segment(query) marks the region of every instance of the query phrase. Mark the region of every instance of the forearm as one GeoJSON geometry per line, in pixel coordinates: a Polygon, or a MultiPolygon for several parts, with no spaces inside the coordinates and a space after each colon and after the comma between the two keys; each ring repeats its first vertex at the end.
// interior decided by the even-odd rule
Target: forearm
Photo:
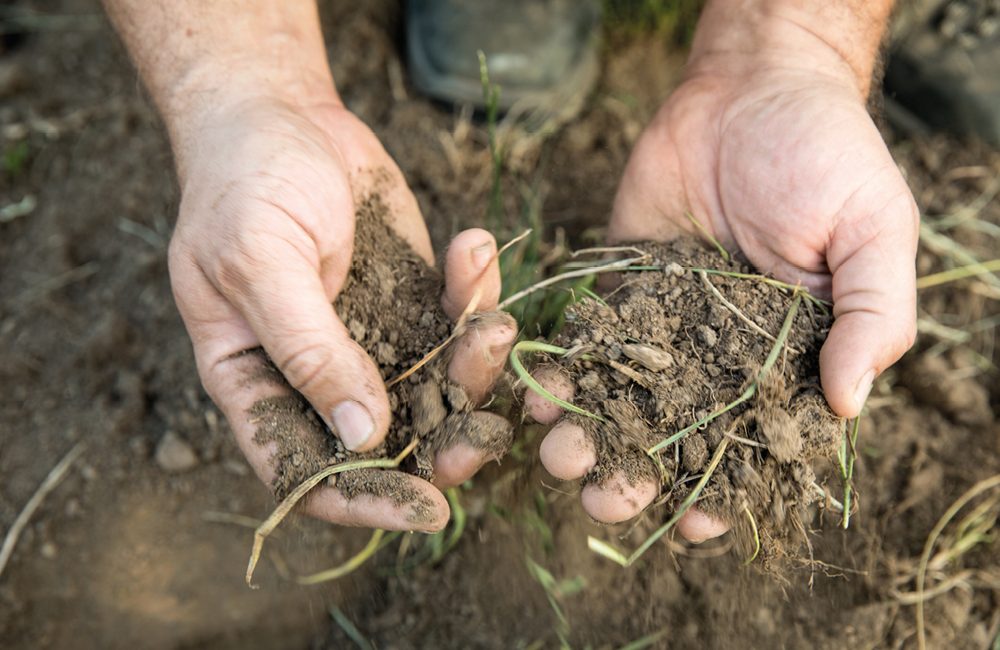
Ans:
{"type": "Polygon", "coordinates": [[[256,97],[269,97],[292,102],[318,102],[339,101],[328,66],[315,0],[103,0],[107,10],[124,41],[168,128],[175,151],[179,158],[185,141],[205,115],[214,110],[256,97]]]}
{"type": "Polygon", "coordinates": [[[700,20],[692,48],[692,61],[697,62],[720,58],[746,61],[751,65],[758,65],[762,60],[775,65],[813,67],[819,73],[850,74],[863,98],[868,95],[882,40],[888,24],[894,0],[709,0],[700,20]],[[795,60],[790,59],[789,52],[795,52],[795,60]]]}

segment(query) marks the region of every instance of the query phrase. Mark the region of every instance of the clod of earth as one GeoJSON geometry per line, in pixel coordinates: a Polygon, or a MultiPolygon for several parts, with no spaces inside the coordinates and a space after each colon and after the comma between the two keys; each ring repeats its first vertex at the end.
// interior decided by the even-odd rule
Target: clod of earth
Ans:
{"type": "Polygon", "coordinates": [[[697,508],[730,524],[739,549],[749,558],[758,552],[768,563],[788,553],[804,540],[803,517],[808,506],[822,498],[812,462],[833,459],[841,437],[841,422],[828,408],[818,382],[818,353],[833,320],[822,302],[801,292],[753,277],[746,263],[724,259],[695,239],[681,239],[669,244],[642,243],[635,247],[650,254],[655,269],[622,274],[622,284],[602,300],[583,299],[567,311],[567,326],[553,342],[569,354],[547,354],[542,363],[557,365],[577,386],[573,405],[595,417],[569,412],[563,417],[585,429],[595,445],[598,461],[583,483],[601,484],[617,474],[633,485],[650,480],[660,482],[662,495],[654,504],[668,503],[671,511],[689,504],[698,484],[705,485],[696,500],[697,508]]]}
{"type": "MultiPolygon", "coordinates": [[[[432,481],[434,454],[461,440],[498,458],[507,452],[513,440],[513,429],[505,420],[477,409],[462,387],[448,380],[446,371],[451,349],[446,347],[415,371],[410,372],[449,339],[454,329],[440,305],[443,276],[424,262],[387,224],[388,209],[376,192],[358,203],[354,251],[348,278],[333,306],[353,337],[372,357],[387,384],[393,422],[383,445],[365,454],[348,451],[301,394],[291,390],[285,396],[262,399],[254,404],[248,413],[256,424],[255,441],[262,445],[275,444],[273,489],[280,500],[309,477],[331,465],[351,461],[396,457],[416,439],[414,452],[403,459],[399,469],[432,481]]],[[[349,499],[362,495],[387,497],[400,506],[408,506],[414,523],[426,518],[429,507],[399,474],[378,469],[356,469],[331,476],[329,480],[349,499]]],[[[264,362],[257,374],[247,380],[285,384],[282,376],[262,351],[254,351],[264,362]]],[[[463,327],[474,327],[482,321],[509,316],[492,312],[471,314],[463,327]]]]}

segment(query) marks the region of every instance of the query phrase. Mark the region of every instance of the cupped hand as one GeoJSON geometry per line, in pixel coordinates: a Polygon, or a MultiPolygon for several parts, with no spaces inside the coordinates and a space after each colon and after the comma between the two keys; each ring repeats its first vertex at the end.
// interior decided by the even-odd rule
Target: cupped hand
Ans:
{"type": "MultiPolygon", "coordinates": [[[[715,55],[691,64],[687,79],[666,102],[637,143],[620,184],[609,229],[611,241],[667,240],[693,230],[687,211],[730,251],[740,250],[759,270],[833,300],[835,321],[820,355],[821,381],[827,401],[838,416],[858,416],[875,378],[911,346],[915,336],[915,256],[920,222],[914,199],[865,107],[865,98],[846,68],[834,66],[820,70],[797,65],[794,51],[784,64],[760,66],[715,55]]],[[[551,473],[563,479],[581,478],[597,461],[592,445],[577,425],[558,423],[542,443],[542,461],[551,473]]],[[[586,486],[582,495],[584,508],[599,521],[620,521],[636,515],[658,495],[657,485],[630,485],[619,477],[602,486],[586,486]]],[[[725,533],[726,525],[693,510],[678,523],[681,535],[698,542],[725,533]]],[[[560,416],[550,406],[531,397],[536,419],[553,422],[560,416]]],[[[549,385],[564,398],[571,399],[573,387],[549,385]]]]}
{"type": "MultiPolygon", "coordinates": [[[[194,346],[199,373],[208,392],[224,412],[245,455],[263,481],[273,480],[272,448],[257,444],[248,410],[258,399],[287,393],[291,388],[253,379],[264,359],[240,353],[262,346],[292,388],[302,393],[349,450],[366,451],[377,447],[386,435],[392,414],[379,370],[363,349],[353,341],[332,306],[350,267],[354,234],[355,199],[377,189],[388,208],[393,228],[429,264],[435,263],[430,241],[415,199],[397,167],[371,131],[335,99],[305,107],[266,99],[245,101],[213,112],[189,138],[181,159],[182,202],[169,257],[173,292],[194,346]]],[[[349,500],[329,486],[316,490],[307,504],[308,512],[332,522],[383,528],[437,530],[447,522],[449,511],[443,495],[430,483],[402,474],[432,511],[418,520],[386,498],[364,497],[349,500]]],[[[478,310],[495,309],[501,286],[494,238],[482,229],[458,234],[446,254],[444,308],[454,320],[479,290],[478,310]]],[[[488,328],[470,329],[458,342],[448,370],[450,378],[465,386],[473,400],[483,401],[499,373],[516,333],[514,324],[501,322],[488,328]]],[[[466,481],[488,458],[474,447],[460,443],[439,453],[435,464],[440,486],[466,481]]]]}

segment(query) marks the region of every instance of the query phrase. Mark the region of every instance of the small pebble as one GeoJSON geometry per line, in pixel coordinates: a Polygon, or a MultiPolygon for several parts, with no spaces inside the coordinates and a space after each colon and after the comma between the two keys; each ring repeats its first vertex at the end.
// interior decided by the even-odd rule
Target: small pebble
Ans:
{"type": "Polygon", "coordinates": [[[705,325],[701,325],[697,329],[698,338],[705,346],[710,348],[715,346],[718,340],[718,335],[713,329],[705,325]]]}
{"type": "Polygon", "coordinates": [[[622,346],[622,350],[627,357],[635,361],[649,370],[657,372],[670,368],[673,364],[673,357],[666,351],[656,347],[642,344],[627,344],[622,346]]]}
{"type": "Polygon", "coordinates": [[[199,465],[199,460],[190,444],[171,431],[167,431],[158,443],[155,454],[155,459],[160,468],[169,473],[179,473],[188,471],[199,465]]]}
{"type": "Polygon", "coordinates": [[[355,341],[363,341],[367,332],[364,325],[355,319],[351,319],[348,324],[348,329],[351,336],[355,341]]]}
{"type": "Polygon", "coordinates": [[[42,557],[50,560],[55,558],[57,554],[57,548],[54,543],[50,542],[46,542],[41,545],[39,550],[42,557]]]}
{"type": "Polygon", "coordinates": [[[664,267],[664,274],[669,275],[680,277],[684,275],[685,271],[684,267],[679,264],[675,262],[671,262],[664,267]]]}

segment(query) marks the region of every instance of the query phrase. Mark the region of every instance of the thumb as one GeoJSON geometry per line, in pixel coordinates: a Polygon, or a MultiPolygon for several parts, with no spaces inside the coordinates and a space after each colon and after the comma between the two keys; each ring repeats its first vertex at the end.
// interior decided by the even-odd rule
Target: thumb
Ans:
{"type": "MultiPolygon", "coordinates": [[[[381,443],[389,427],[390,411],[382,376],[364,349],[353,340],[335,312],[316,267],[289,245],[276,238],[268,242],[268,254],[238,255],[223,264],[219,288],[242,314],[268,354],[292,387],[303,394],[349,450],[366,452],[381,443]]],[[[349,250],[342,254],[349,259],[349,250]]]]}
{"type": "Polygon", "coordinates": [[[911,194],[900,176],[895,184],[900,190],[878,211],[863,211],[859,217],[843,219],[834,232],[826,257],[831,271],[835,321],[820,354],[821,378],[826,399],[835,413],[843,417],[856,417],[860,412],[876,377],[901,357],[914,343],[916,332],[915,260],[919,229],[919,214],[911,194]]]}

